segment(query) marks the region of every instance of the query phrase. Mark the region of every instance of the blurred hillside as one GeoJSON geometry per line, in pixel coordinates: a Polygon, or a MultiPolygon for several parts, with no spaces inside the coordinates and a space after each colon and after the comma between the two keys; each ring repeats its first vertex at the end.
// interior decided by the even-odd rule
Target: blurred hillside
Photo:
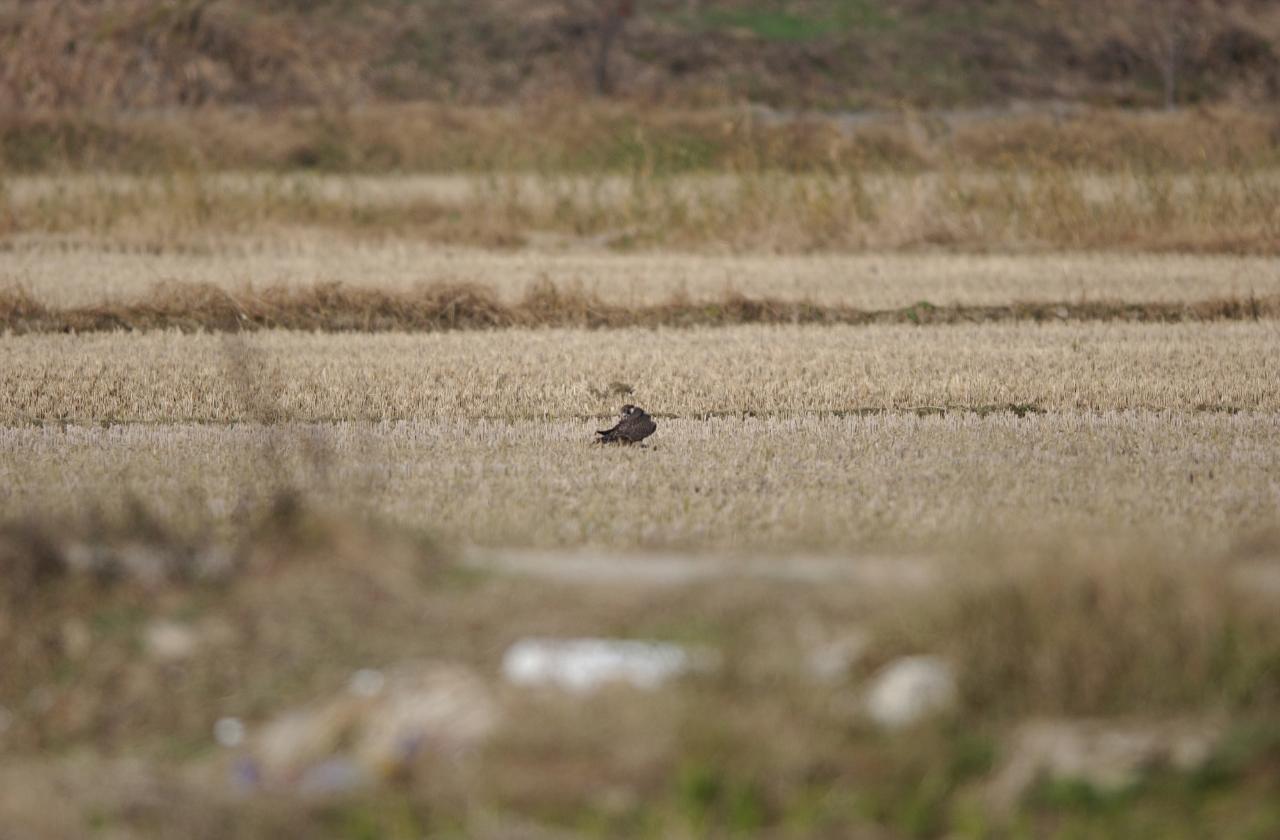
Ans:
{"type": "Polygon", "coordinates": [[[1214,102],[1259,105],[1280,99],[1280,4],[1256,0],[674,0],[193,0],[0,0],[0,108],[160,108],[201,105],[342,106],[418,100],[488,105],[599,95],[598,67],[601,33],[615,26],[618,34],[608,55],[608,88],[615,99],[693,106],[748,101],[784,108],[970,107],[1049,99],[1137,107],[1214,102]]]}

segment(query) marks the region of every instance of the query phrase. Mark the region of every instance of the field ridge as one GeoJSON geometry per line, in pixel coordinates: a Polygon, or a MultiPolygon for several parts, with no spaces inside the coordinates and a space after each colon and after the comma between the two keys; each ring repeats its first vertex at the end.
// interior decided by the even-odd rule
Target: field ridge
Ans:
{"type": "Polygon", "coordinates": [[[232,292],[209,284],[160,284],[146,300],[67,307],[48,307],[22,288],[0,289],[0,329],[13,334],[161,330],[228,332],[285,329],[325,332],[417,332],[524,327],[620,328],[629,327],[693,327],[750,324],[943,324],[1025,321],[1116,321],[1169,323],[1280,319],[1280,295],[1221,296],[1192,302],[1080,301],[1017,302],[995,305],[915,303],[904,307],[879,309],[751,297],[728,291],[719,301],[694,301],[679,295],[659,304],[627,306],[610,303],[596,296],[546,285],[534,288],[518,303],[504,303],[488,289],[470,284],[431,285],[408,291],[361,289],[330,283],[309,288],[271,287],[255,292],[232,292]]]}

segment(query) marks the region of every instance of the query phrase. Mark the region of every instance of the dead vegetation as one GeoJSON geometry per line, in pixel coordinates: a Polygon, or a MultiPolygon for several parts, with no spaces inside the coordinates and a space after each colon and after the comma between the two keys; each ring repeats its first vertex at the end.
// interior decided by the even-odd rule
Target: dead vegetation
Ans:
{"type": "Polygon", "coordinates": [[[469,285],[509,306],[550,285],[567,297],[590,297],[620,308],[643,308],[676,301],[715,304],[730,296],[863,310],[900,310],[925,301],[934,306],[1001,306],[1052,301],[1178,304],[1218,298],[1266,298],[1280,294],[1280,274],[1271,258],[1167,254],[1119,255],[1095,253],[1004,254],[900,253],[774,255],[697,254],[660,252],[620,254],[595,249],[492,251],[399,241],[356,245],[311,231],[260,243],[232,242],[208,249],[151,251],[110,242],[80,243],[37,238],[16,241],[0,253],[0,289],[25,292],[46,309],[89,308],[105,303],[127,304],[148,298],[158,286],[212,286],[236,296],[270,288],[303,290],[327,284],[410,296],[428,287],[469,285]]]}
{"type": "Polygon", "coordinates": [[[6,568],[44,568],[35,578],[6,574],[0,584],[0,707],[6,715],[0,809],[11,829],[70,839],[106,822],[119,836],[216,836],[233,820],[240,836],[266,836],[304,826],[335,836],[415,836],[460,829],[479,838],[568,826],[584,836],[692,837],[719,830],[749,834],[790,831],[841,836],[863,831],[909,837],[1007,820],[1051,830],[1096,827],[1099,814],[1086,797],[1108,797],[1107,825],[1186,828],[1232,837],[1274,814],[1275,719],[1280,692],[1272,667],[1280,634],[1271,595],[1233,584],[1235,568],[1274,554],[1274,541],[1205,551],[1169,542],[1134,544],[1093,536],[1025,543],[951,543],[953,556],[928,588],[906,599],[836,582],[766,585],[732,578],[678,587],[551,583],[476,574],[454,565],[448,553],[412,538],[291,502],[255,512],[234,551],[240,559],[219,576],[102,575],[78,564],[78,545],[114,546],[180,559],[190,542],[172,532],[141,532],[124,520],[26,520],[0,528],[0,556],[6,568]],[[426,750],[385,782],[337,793],[279,791],[247,796],[244,749],[215,746],[215,721],[241,720],[252,739],[281,717],[300,722],[315,697],[345,696],[353,673],[417,662],[448,662],[470,674],[500,711],[500,727],[478,753],[460,759],[426,750]],[[1019,791],[1010,814],[990,814],[983,798],[1002,767],[1021,758],[1011,731],[1023,715],[1055,717],[1065,711],[1086,715],[1097,726],[1140,719],[1204,721],[1207,713],[1231,720],[1192,770],[1141,766],[1134,786],[1110,792],[1081,785],[1074,800],[1048,781],[1019,791]],[[502,685],[500,653],[520,637],[618,635],[712,645],[721,655],[717,669],[649,694],[619,687],[581,698],[502,685]],[[863,687],[893,656],[942,652],[956,664],[963,692],[955,718],[945,717],[887,737],[869,725],[858,702],[863,687]],[[841,673],[820,678],[808,669],[814,650],[853,634],[867,643],[841,673]]]}
{"type": "MultiPolygon", "coordinates": [[[[324,508],[426,531],[456,545],[570,550],[777,553],[784,564],[787,553],[942,552],[958,540],[998,534],[1009,540],[1098,531],[1213,545],[1274,527],[1280,492],[1275,413],[1175,409],[1114,412],[1095,394],[1088,409],[1015,405],[843,412],[802,407],[800,398],[776,395],[772,416],[699,416],[697,406],[641,382],[634,395],[565,394],[562,377],[509,406],[506,418],[485,417],[498,402],[482,378],[459,390],[432,393],[416,419],[364,423],[353,419],[404,391],[434,390],[434,370],[412,363],[421,356],[402,350],[413,376],[386,390],[357,354],[349,377],[328,364],[327,402],[308,411],[332,420],[317,424],[282,420],[302,415],[291,374],[262,371],[263,388],[245,396],[211,386],[196,366],[170,373],[184,388],[159,389],[154,366],[127,379],[79,369],[79,378],[98,383],[80,398],[54,398],[58,387],[43,375],[45,396],[18,391],[18,410],[45,411],[41,424],[0,430],[0,461],[6,464],[6,510],[75,517],[89,497],[126,520],[130,494],[168,522],[215,521],[224,535],[241,529],[240,510],[269,503],[277,486],[305,487],[324,508]],[[659,423],[649,446],[605,455],[590,445],[599,422],[628,400],[642,403],[659,423]],[[255,422],[240,402],[276,399],[272,423],[255,422]],[[538,419],[567,409],[583,416],[538,419]],[[194,423],[176,414],[213,414],[194,423]],[[325,447],[317,466],[313,440],[325,447]]],[[[681,387],[713,404],[729,402],[725,387],[694,378],[681,387]]],[[[1208,392],[1231,388],[1226,371],[1202,369],[1208,392]]],[[[141,355],[167,360],[173,351],[152,345],[141,355]]],[[[1048,391],[1071,387],[1069,380],[1038,383],[1048,391]]],[[[1169,391],[1154,383],[1141,397],[1148,399],[1169,391]]],[[[838,387],[827,392],[827,405],[846,396],[838,387]]],[[[762,394],[755,394],[756,412],[769,413],[762,394]]]]}
{"type": "Polygon", "coordinates": [[[0,292],[0,329],[19,336],[28,333],[168,330],[230,332],[276,329],[333,332],[417,332],[511,328],[539,328],[718,327],[749,324],[869,325],[878,324],[934,325],[1026,321],[1109,321],[1172,323],[1275,319],[1280,316],[1280,296],[1229,298],[1191,302],[1050,301],[981,306],[957,304],[940,306],[924,301],[900,309],[869,311],[843,306],[727,295],[722,300],[676,300],[648,306],[621,306],[545,283],[516,304],[506,304],[482,287],[466,285],[426,286],[411,292],[391,292],[329,284],[302,288],[278,287],[238,293],[214,286],[175,284],[161,285],[139,302],[52,309],[19,288],[0,292]]]}
{"type": "MultiPolygon", "coordinates": [[[[1269,674],[1265,639],[1277,630],[1260,610],[1268,596],[1254,600],[1235,591],[1231,566],[1150,551],[1150,546],[1116,544],[1080,550],[1087,538],[1079,534],[1036,551],[995,552],[958,575],[951,593],[916,610],[904,609],[905,620],[889,619],[885,631],[910,648],[941,651],[963,665],[962,695],[973,714],[1018,718],[1030,715],[1092,717],[1119,715],[1136,708],[1153,717],[1196,709],[1224,711],[1242,700],[1270,705],[1280,701],[1280,680],[1269,674]],[[1261,657],[1234,658],[1250,648],[1261,657]]],[[[1242,556],[1270,556],[1264,539],[1241,549],[1242,556]]]]}
{"type": "Polygon", "coordinates": [[[1005,112],[936,113],[894,109],[874,114],[800,115],[737,107],[689,108],[552,101],[514,109],[421,103],[331,109],[239,110],[203,108],[162,115],[147,112],[21,109],[0,115],[0,171],[9,175],[119,172],[156,175],[197,171],[312,171],[351,174],[428,173],[657,174],[786,172],[815,174],[953,171],[1034,171],[1072,169],[1114,173],[1143,172],[1250,171],[1280,165],[1280,125],[1267,112],[1224,106],[1166,113],[1142,113],[1082,107],[1005,112]]]}
{"type": "MultiPolygon", "coordinates": [[[[941,4],[906,0],[855,6],[831,0],[702,0],[654,0],[637,6],[613,52],[610,92],[630,101],[693,104],[751,101],[793,107],[975,106],[1009,101],[1058,100],[1153,106],[1228,101],[1263,104],[1277,88],[1276,19],[1269,3],[1247,0],[1209,4],[1082,2],[997,5],[970,0],[941,4]]],[[[216,105],[348,107],[358,103],[415,100],[499,104],[545,100],[556,95],[582,99],[599,88],[597,56],[609,31],[598,4],[577,0],[440,0],[428,8],[386,0],[306,6],[297,3],[218,0],[157,5],[141,0],[50,0],[34,6],[11,0],[0,7],[0,33],[10,45],[0,62],[0,103],[20,109],[39,107],[151,109],[216,105]]]]}
{"type": "Polygon", "coordinates": [[[928,251],[1026,253],[1097,251],[1274,255],[1280,235],[1280,178],[1274,170],[1199,169],[1188,172],[1133,170],[1108,173],[1052,165],[1023,171],[966,171],[949,168],[912,174],[867,175],[855,168],[798,175],[767,170],[667,176],[641,171],[627,177],[520,174],[409,179],[174,173],[156,177],[88,176],[8,179],[0,196],[0,235],[11,239],[39,237],[115,243],[158,253],[297,238],[300,232],[339,237],[358,245],[412,241],[506,249],[535,245],[627,251],[668,250],[751,253],[928,251]]]}
{"type": "Polygon", "coordinates": [[[1187,4],[1186,19],[1157,4],[645,2],[613,49],[616,102],[579,100],[590,75],[593,3],[532,0],[418,3],[207,0],[1,3],[0,237],[0,835],[253,837],[594,836],[1269,836],[1280,823],[1278,555],[1280,364],[1280,123],[1254,105],[1275,99],[1277,15],[1265,3],[1187,4]],[[465,676],[501,725],[461,760],[418,730],[367,777],[349,776],[354,695],[424,662],[465,676]],[[713,650],[715,665],[650,694],[615,686],[587,698],[519,687],[500,676],[503,651],[528,636],[652,639],[713,650]],[[921,654],[953,668],[958,700],[941,716],[891,734],[874,727],[864,701],[882,667],[921,654]],[[647,447],[601,453],[591,433],[625,401],[645,405],[659,424],[647,447]],[[1115,783],[1091,744],[1144,741],[1115,783]],[[296,743],[281,773],[259,774],[266,732],[296,743]],[[348,716],[320,734],[303,724],[328,707],[348,716]],[[1011,96],[1095,103],[994,108],[1011,96]],[[1212,732],[1188,759],[1173,732],[1212,732]],[[759,102],[881,111],[773,110],[759,102]],[[717,573],[660,579],[682,563],[717,573]],[[611,577],[621,558],[649,578],[611,577]],[[1188,105],[1163,114],[1111,106],[1188,105]]]}
{"type": "MultiPolygon", "coordinates": [[[[260,329],[240,335],[164,330],[0,337],[0,392],[7,394],[0,444],[7,526],[0,529],[0,812],[10,830],[59,839],[108,828],[117,836],[272,836],[302,830],[338,837],[510,836],[537,830],[605,837],[961,835],[975,825],[1053,832],[1242,836],[1276,815],[1277,491],[1276,321],[1049,323],[733,324],[712,328],[505,328],[369,335],[260,329]],[[299,733],[311,709],[349,701],[359,676],[426,662],[465,672],[500,713],[498,729],[463,761],[427,748],[366,783],[319,792],[291,776],[269,787],[251,772],[267,731],[299,733]],[[526,636],[652,638],[714,648],[720,666],[649,694],[616,687],[586,698],[516,687],[501,677],[502,652],[526,636]],[[725,576],[656,584],[488,572],[458,559],[513,546],[582,551],[587,563],[626,551],[641,565],[719,554],[725,576]],[[957,669],[959,704],[943,717],[888,735],[868,722],[862,697],[883,666],[917,653],[942,656],[957,669]],[[1090,763],[1041,775],[1019,734],[1044,717],[1064,732],[1084,721],[1110,743],[1132,731],[1157,739],[1120,786],[1094,782],[1090,763]],[[613,414],[622,399],[640,401],[660,419],[651,447],[602,458],[589,444],[595,415],[613,414]],[[733,574],[738,558],[758,569],[818,555],[828,570],[877,558],[881,575],[794,579],[733,574]],[[1187,729],[1214,733],[1189,760],[1171,735],[1187,729]],[[854,653],[818,674],[812,657],[832,647],[854,653]],[[226,723],[242,728],[249,745],[217,746],[226,723]],[[896,564],[924,583],[899,588],[896,564]]],[[[300,300],[311,316],[334,289],[295,287],[270,303],[300,300]]],[[[196,288],[222,316],[238,318],[239,294],[196,288]]],[[[331,771],[327,740],[296,749],[331,771]]],[[[56,310],[28,296],[13,305],[30,317],[56,310]]],[[[371,325],[399,309],[358,309],[371,325]]],[[[356,301],[387,300],[387,292],[366,289],[356,301]]],[[[488,294],[485,306],[521,307],[488,294]]]]}
{"type": "Polygon", "coordinates": [[[487,419],[503,424],[529,418],[567,419],[612,416],[620,403],[593,395],[615,380],[635,388],[629,400],[658,415],[821,419],[867,411],[907,412],[1019,405],[1054,413],[1071,411],[1276,412],[1280,401],[1270,373],[1280,360],[1275,320],[1208,323],[968,323],[925,329],[910,325],[748,325],[682,328],[456,330],[430,333],[313,333],[273,330],[235,335],[160,331],[141,333],[34,334],[0,339],[0,424],[229,423],[260,420],[258,396],[268,401],[271,421],[312,422],[487,419]]]}

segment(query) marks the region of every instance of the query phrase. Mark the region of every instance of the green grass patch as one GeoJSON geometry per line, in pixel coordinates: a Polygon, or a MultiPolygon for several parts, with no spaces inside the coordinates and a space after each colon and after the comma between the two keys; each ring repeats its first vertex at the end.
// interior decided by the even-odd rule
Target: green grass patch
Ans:
{"type": "Polygon", "coordinates": [[[807,41],[842,35],[857,30],[886,30],[893,26],[895,18],[885,13],[881,5],[863,0],[829,0],[823,3],[778,2],[733,8],[707,8],[694,16],[686,16],[686,25],[699,29],[723,30],[730,29],[745,30],[762,39],[773,41],[807,41]]]}

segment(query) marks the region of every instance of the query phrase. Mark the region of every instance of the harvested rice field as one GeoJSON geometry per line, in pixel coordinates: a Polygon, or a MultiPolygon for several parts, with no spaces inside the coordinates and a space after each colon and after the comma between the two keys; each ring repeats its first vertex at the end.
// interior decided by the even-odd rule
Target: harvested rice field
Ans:
{"type": "MultiPolygon", "coordinates": [[[[1175,417],[1198,412],[1280,412],[1280,320],[1204,324],[1011,324],[928,326],[757,326],[642,330],[467,330],[422,334],[333,334],[280,331],[191,335],[175,332],[11,336],[0,343],[0,382],[9,396],[0,417],[7,425],[132,423],[461,419],[605,419],[630,399],[660,417],[753,416],[829,417],[864,412],[1010,411],[1029,412],[1147,410],[1175,417]]],[[[676,442],[668,432],[653,441],[676,442]]]]}
{"type": "Polygon", "coordinates": [[[0,256],[0,288],[23,288],[42,304],[58,308],[143,301],[159,286],[207,286],[235,292],[271,289],[303,290],[334,282],[348,288],[404,293],[435,285],[468,284],[487,291],[504,303],[516,303],[545,284],[627,307],[661,304],[679,296],[695,302],[716,301],[733,292],[746,297],[878,310],[905,307],[924,301],[937,306],[1059,302],[1191,303],[1216,298],[1269,298],[1280,294],[1280,266],[1270,257],[1151,254],[1120,255],[1068,253],[1041,255],[866,254],[769,256],[591,252],[578,249],[500,251],[430,246],[410,241],[372,244],[341,242],[312,235],[299,237],[293,245],[251,243],[195,252],[152,252],[81,243],[19,240],[0,256]]]}
{"type": "Polygon", "coordinates": [[[227,529],[238,510],[290,485],[304,486],[324,507],[378,517],[465,546],[567,549],[853,552],[890,549],[937,550],[953,540],[1128,529],[1224,544],[1272,525],[1280,503],[1280,416],[1273,412],[1060,411],[1022,416],[1006,410],[986,415],[953,411],[941,417],[898,412],[853,416],[808,411],[763,418],[659,419],[660,432],[646,448],[603,452],[589,443],[598,424],[581,419],[440,417],[396,422],[134,424],[103,424],[100,420],[0,430],[0,452],[10,505],[73,517],[86,514],[83,501],[113,498],[117,513],[136,499],[167,519],[183,519],[193,505],[227,529]]]}
{"type": "Polygon", "coordinates": [[[1274,180],[1031,174],[1027,178],[887,176],[822,192],[815,180],[713,178],[653,187],[631,180],[409,178],[44,176],[9,180],[0,229],[0,820],[25,837],[251,837],[706,837],[1273,836],[1280,827],[1280,607],[1280,273],[1272,254],[1274,180]],[[658,431],[635,446],[594,444],[628,402],[650,413],[658,431]],[[601,643],[607,653],[584,673],[551,667],[601,643]],[[686,214],[644,215],[656,200],[683,202],[686,214]],[[1160,204],[1171,195],[1197,199],[1189,209],[1160,204]]]}

